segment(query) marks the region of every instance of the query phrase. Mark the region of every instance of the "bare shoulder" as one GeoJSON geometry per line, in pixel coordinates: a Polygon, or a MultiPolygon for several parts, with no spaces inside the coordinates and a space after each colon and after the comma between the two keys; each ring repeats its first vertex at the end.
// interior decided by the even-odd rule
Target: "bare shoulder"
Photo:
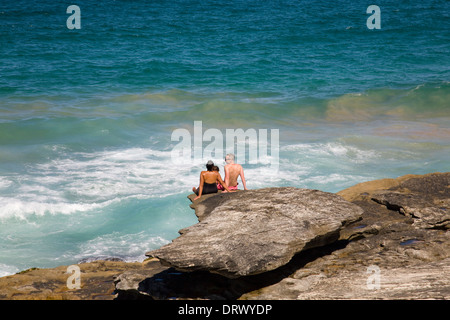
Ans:
{"type": "Polygon", "coordinates": [[[242,169],[242,166],[239,164],[234,163],[232,164],[228,164],[224,166],[224,170],[226,171],[235,172],[237,173],[238,172],[242,169]]]}

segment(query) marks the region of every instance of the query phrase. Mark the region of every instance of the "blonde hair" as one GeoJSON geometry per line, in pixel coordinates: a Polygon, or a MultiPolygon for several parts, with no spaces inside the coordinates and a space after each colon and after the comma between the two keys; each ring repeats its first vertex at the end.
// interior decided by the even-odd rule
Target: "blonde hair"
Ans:
{"type": "Polygon", "coordinates": [[[226,163],[228,161],[230,161],[234,162],[235,158],[234,154],[229,153],[229,154],[226,155],[225,159],[226,163]]]}

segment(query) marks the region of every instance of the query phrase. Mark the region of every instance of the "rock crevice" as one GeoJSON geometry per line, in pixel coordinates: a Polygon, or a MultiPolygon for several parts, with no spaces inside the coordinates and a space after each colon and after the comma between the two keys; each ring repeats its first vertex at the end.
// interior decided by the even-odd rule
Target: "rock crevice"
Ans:
{"type": "Polygon", "coordinates": [[[360,207],[345,200],[335,194],[313,190],[293,188],[268,188],[258,190],[216,195],[205,200],[199,204],[193,204],[200,222],[182,231],[181,236],[162,248],[148,252],[146,255],[160,259],[162,263],[181,271],[205,270],[231,278],[253,275],[273,270],[289,262],[295,254],[307,249],[332,243],[338,239],[342,228],[349,223],[360,219],[363,211],[360,207]],[[199,205],[201,213],[196,211],[199,205]]]}

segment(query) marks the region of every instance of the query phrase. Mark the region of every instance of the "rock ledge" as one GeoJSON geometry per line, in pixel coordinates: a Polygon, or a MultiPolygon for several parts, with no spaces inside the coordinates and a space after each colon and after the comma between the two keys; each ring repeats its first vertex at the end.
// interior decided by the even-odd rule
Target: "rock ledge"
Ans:
{"type": "Polygon", "coordinates": [[[157,250],[149,251],[146,255],[160,259],[163,264],[184,272],[200,270],[217,273],[230,278],[253,275],[273,270],[288,263],[294,255],[301,251],[335,242],[340,236],[340,230],[348,224],[361,218],[363,210],[335,194],[314,190],[288,187],[284,188],[270,188],[215,195],[194,206],[201,222],[180,231],[182,235],[171,243],[157,250]]]}

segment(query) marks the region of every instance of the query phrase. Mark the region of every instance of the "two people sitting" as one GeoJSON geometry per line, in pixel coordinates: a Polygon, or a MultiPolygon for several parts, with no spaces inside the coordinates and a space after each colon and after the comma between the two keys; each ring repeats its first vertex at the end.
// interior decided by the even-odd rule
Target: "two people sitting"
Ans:
{"type": "Polygon", "coordinates": [[[220,190],[225,190],[222,192],[230,192],[238,189],[238,182],[237,180],[240,175],[245,190],[247,190],[246,185],[243,169],[241,165],[234,163],[235,158],[233,154],[227,154],[225,160],[226,164],[224,167],[225,174],[225,178],[223,181],[219,172],[219,168],[210,160],[206,164],[207,171],[202,171],[200,174],[200,181],[199,188],[192,187],[193,192],[198,196],[193,200],[196,200],[202,196],[203,194],[216,193],[220,190]]]}

